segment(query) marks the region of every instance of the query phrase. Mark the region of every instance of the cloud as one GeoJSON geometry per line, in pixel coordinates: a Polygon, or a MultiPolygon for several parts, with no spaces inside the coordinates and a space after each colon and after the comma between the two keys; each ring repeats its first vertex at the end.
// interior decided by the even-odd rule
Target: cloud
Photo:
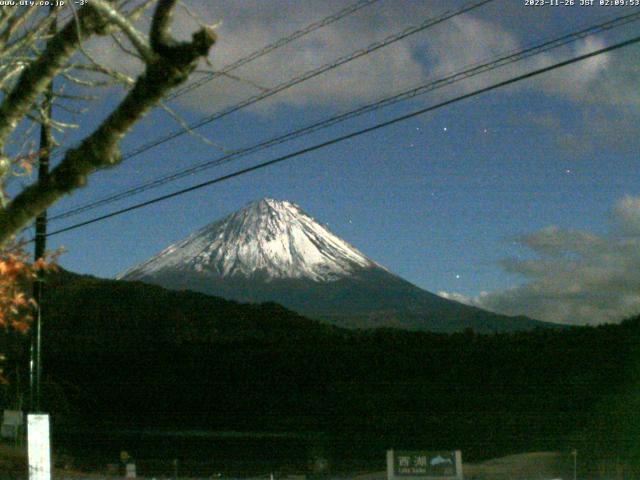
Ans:
{"type": "MultiPolygon", "coordinates": [[[[433,65],[432,72],[435,78],[440,78],[488,61],[520,49],[520,43],[517,37],[495,22],[484,20],[468,14],[451,19],[443,28],[437,30],[434,35],[430,36],[427,43],[427,49],[433,65]]],[[[459,93],[463,91],[469,91],[483,87],[495,82],[499,79],[505,79],[522,69],[519,65],[497,69],[489,74],[476,76],[457,85],[453,90],[459,93]]]]}
{"type": "MultiPolygon", "coordinates": [[[[299,105],[340,105],[372,100],[384,94],[459,71],[464,68],[516,51],[531,43],[530,38],[510,26],[507,20],[480,18],[481,12],[458,16],[423,33],[389,46],[277,96],[276,103],[299,105]]],[[[382,16],[376,8],[366,8],[357,14],[330,25],[242,69],[241,73],[268,86],[276,85],[291,77],[293,72],[302,72],[326,63],[439,13],[436,9],[417,8],[410,2],[398,2],[386,6],[382,16]]],[[[513,91],[532,90],[577,103],[619,106],[640,105],[640,91],[628,87],[640,71],[637,48],[612,54],[602,54],[518,85],[513,91]]],[[[291,31],[291,24],[303,25],[337,9],[337,4],[318,9],[318,3],[300,2],[291,16],[283,16],[276,5],[261,5],[260,15],[249,15],[246,9],[232,23],[222,27],[220,40],[215,57],[224,60],[217,65],[227,64],[229,59],[239,58],[259,45],[264,45],[291,31]]],[[[602,38],[588,37],[563,48],[535,56],[463,82],[449,91],[471,90],[518,74],[603,48],[607,44],[602,38]]],[[[232,18],[234,10],[225,9],[225,18],[232,18]]],[[[558,33],[550,30],[543,38],[550,38],[558,33]]]]}
{"type": "Polygon", "coordinates": [[[627,195],[614,206],[613,215],[615,223],[622,232],[631,236],[640,236],[640,197],[635,197],[627,195]]]}
{"type": "MultiPolygon", "coordinates": [[[[488,8],[455,17],[426,31],[402,40],[285,91],[253,107],[263,109],[267,106],[328,107],[356,105],[456,72],[463,68],[514,52],[531,43],[531,39],[522,28],[522,9],[496,17],[488,8]]],[[[183,106],[198,111],[218,110],[259,93],[261,88],[272,88],[296,76],[325,64],[442,13],[449,4],[396,1],[368,7],[320,29],[232,72],[243,80],[218,78],[181,99],[183,106]]],[[[218,25],[219,40],[209,58],[213,66],[201,65],[204,70],[219,69],[305,26],[345,7],[344,1],[332,0],[321,2],[271,2],[227,0],[191,0],[188,4],[190,12],[182,8],[176,9],[173,25],[174,36],[186,40],[201,23],[218,25]]],[[[629,87],[637,77],[640,67],[636,48],[613,55],[605,54],[513,87],[510,91],[533,90],[575,102],[621,106],[640,105],[640,90],[629,87]]],[[[563,49],[531,58],[470,79],[452,88],[448,92],[468,91],[520,73],[605,46],[603,39],[587,38],[563,49]]],[[[139,67],[116,47],[101,40],[95,56],[110,66],[124,61],[126,70],[137,72],[139,67]]],[[[557,29],[549,28],[539,38],[548,38],[557,34],[557,29]]],[[[148,28],[149,18],[142,18],[142,30],[148,28]]],[[[538,18],[541,30],[545,30],[543,19],[538,18]]]]}
{"type": "Polygon", "coordinates": [[[486,309],[510,315],[526,315],[538,319],[567,324],[597,324],[605,322],[618,322],[640,312],[640,197],[626,196],[615,205],[611,212],[611,231],[606,235],[600,236],[581,231],[563,229],[553,226],[518,238],[516,242],[532,251],[536,257],[532,259],[508,259],[501,262],[504,269],[525,279],[525,283],[506,290],[484,293],[476,297],[468,297],[453,293],[439,293],[443,296],[486,309]]]}
{"type": "Polygon", "coordinates": [[[446,299],[456,301],[460,303],[468,305],[477,306],[477,303],[475,298],[460,293],[454,292],[438,291],[436,294],[446,299]]]}
{"type": "Polygon", "coordinates": [[[545,136],[549,136],[551,143],[566,154],[570,154],[578,160],[595,152],[601,154],[634,154],[640,150],[640,136],[631,134],[628,126],[640,123],[640,110],[631,106],[621,107],[587,105],[577,116],[572,123],[568,124],[558,115],[547,112],[541,115],[533,112],[523,118],[513,119],[514,129],[519,125],[525,124],[543,131],[545,136]]]}
{"type": "MultiPolygon", "coordinates": [[[[549,73],[542,76],[536,84],[546,93],[575,101],[591,100],[591,86],[600,79],[611,62],[609,54],[601,54],[549,73]]],[[[602,39],[589,37],[574,44],[570,51],[570,57],[579,56],[604,48],[606,44],[602,39]]],[[[556,53],[547,53],[538,58],[539,66],[549,65],[564,60],[564,55],[556,53]]]]}
{"type": "MultiPolygon", "coordinates": [[[[637,49],[629,49],[618,52],[601,54],[541,75],[535,78],[510,87],[511,92],[533,91],[586,106],[597,106],[621,107],[640,106],[640,91],[627,87],[640,72],[640,56],[637,49]]],[[[532,44],[531,39],[520,37],[506,25],[476,18],[471,15],[465,15],[451,20],[447,29],[430,41],[429,48],[436,65],[436,73],[449,74],[462,68],[516,52],[532,44]],[[451,48],[455,45],[464,45],[464,48],[451,48]]],[[[599,50],[609,45],[602,37],[587,37],[562,47],[513,63],[474,78],[461,84],[457,89],[467,91],[489,85],[509,78],[599,50]]],[[[558,32],[548,32],[545,38],[553,38],[558,32]]]]}
{"type": "MultiPolygon", "coordinates": [[[[392,4],[383,13],[374,8],[366,8],[337,22],[328,25],[234,71],[235,75],[249,82],[226,80],[210,82],[183,100],[191,108],[210,110],[212,105],[220,108],[261,92],[250,83],[267,88],[273,88],[301,74],[322,66],[407,27],[402,9],[392,4]]],[[[273,106],[284,105],[300,107],[338,106],[372,101],[380,96],[417,83],[424,78],[424,66],[416,57],[415,44],[411,41],[400,41],[284,91],[259,104],[273,106]]],[[[251,2],[250,8],[245,3],[242,7],[236,2],[208,2],[193,2],[193,8],[204,21],[215,22],[217,13],[224,12],[219,32],[219,41],[212,51],[211,61],[214,69],[219,69],[291,33],[297,29],[343,8],[346,4],[339,2],[300,2],[290,5],[285,15],[282,10],[283,5],[276,2],[251,2]]],[[[176,30],[192,31],[195,27],[193,20],[183,14],[177,16],[176,30]]],[[[428,9],[423,7],[418,19],[429,15],[428,9]]]]}
{"type": "MultiPolygon", "coordinates": [[[[504,15],[496,16],[484,8],[453,18],[426,31],[379,50],[254,104],[243,110],[266,115],[282,113],[283,107],[303,110],[308,123],[330,116],[325,110],[347,110],[505,55],[557,35],[560,29],[548,27],[538,17],[533,24],[520,8],[511,7],[504,15]],[[533,40],[525,34],[533,25],[540,28],[533,40]]],[[[632,88],[640,72],[640,50],[634,48],[594,58],[502,89],[499,94],[531,102],[531,116],[541,115],[541,108],[546,108],[547,116],[556,116],[554,125],[523,122],[520,108],[516,125],[543,129],[551,145],[578,159],[593,152],[632,153],[640,149],[640,136],[631,134],[630,126],[640,122],[640,89],[632,88]],[[568,123],[565,114],[548,106],[564,108],[564,101],[574,103],[566,109],[574,113],[568,123]],[[563,101],[535,104],[540,95],[563,101]]],[[[234,71],[235,78],[217,78],[183,96],[170,106],[188,123],[227,108],[311,70],[326,64],[439,14],[445,9],[442,3],[393,0],[371,6],[274,51],[234,71]]],[[[191,0],[188,4],[193,15],[180,8],[176,9],[172,31],[177,38],[188,39],[199,23],[218,24],[219,41],[212,50],[209,66],[203,62],[191,78],[197,81],[204,71],[215,71],[305,26],[345,7],[340,0],[289,2],[262,2],[255,0],[191,0]]],[[[419,97],[415,101],[430,104],[605,46],[600,38],[585,38],[568,46],[509,65],[419,97]]],[[[87,48],[99,62],[135,77],[142,71],[142,64],[132,56],[127,55],[108,38],[92,39],[87,48]]],[[[144,16],[139,23],[142,31],[148,30],[149,18],[144,16]]],[[[233,117],[225,120],[233,126],[233,117]]]]}

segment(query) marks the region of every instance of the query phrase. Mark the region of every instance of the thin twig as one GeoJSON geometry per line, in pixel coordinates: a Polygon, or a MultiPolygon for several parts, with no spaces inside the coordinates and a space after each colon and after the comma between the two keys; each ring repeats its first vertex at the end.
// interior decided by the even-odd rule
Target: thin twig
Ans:
{"type": "Polygon", "coordinates": [[[198,139],[204,143],[214,147],[215,148],[226,154],[228,154],[232,151],[227,149],[223,146],[209,139],[200,133],[195,131],[189,127],[188,123],[169,107],[163,102],[159,102],[159,106],[171,116],[181,127],[185,129],[188,134],[193,136],[198,139]]]}
{"type": "Polygon", "coordinates": [[[136,49],[144,60],[149,63],[156,60],[155,54],[142,35],[138,32],[130,21],[121,14],[110,4],[102,0],[91,0],[91,6],[107,17],[110,21],[119,27],[121,31],[125,34],[131,43],[136,49]]]}

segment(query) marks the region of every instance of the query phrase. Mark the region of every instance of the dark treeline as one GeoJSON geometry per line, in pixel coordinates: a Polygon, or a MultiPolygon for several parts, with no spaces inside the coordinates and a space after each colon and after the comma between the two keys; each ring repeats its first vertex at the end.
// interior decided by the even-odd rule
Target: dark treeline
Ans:
{"type": "Polygon", "coordinates": [[[617,325],[538,330],[518,333],[479,335],[470,330],[450,335],[393,330],[347,331],[305,319],[274,304],[244,305],[190,292],[173,292],[145,284],[100,280],[63,273],[50,280],[46,302],[46,322],[44,342],[45,402],[60,423],[81,425],[98,420],[124,426],[322,433],[330,439],[349,439],[352,456],[372,457],[387,448],[462,448],[468,461],[527,451],[579,449],[583,469],[594,472],[608,462],[638,467],[638,452],[634,444],[640,434],[639,367],[640,316],[617,325]]]}

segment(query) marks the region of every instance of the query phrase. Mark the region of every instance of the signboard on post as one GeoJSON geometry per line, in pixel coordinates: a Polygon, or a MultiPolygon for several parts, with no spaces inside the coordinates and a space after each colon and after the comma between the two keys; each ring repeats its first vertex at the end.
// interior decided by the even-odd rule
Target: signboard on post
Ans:
{"type": "Polygon", "coordinates": [[[19,432],[23,426],[24,421],[24,417],[21,411],[8,410],[4,410],[3,417],[2,425],[0,429],[0,437],[5,438],[12,439],[15,443],[18,438],[19,432]]]}
{"type": "Polygon", "coordinates": [[[45,414],[29,414],[27,417],[27,428],[29,480],[51,480],[50,449],[50,440],[49,415],[45,414]]]}
{"type": "Polygon", "coordinates": [[[461,451],[399,451],[389,450],[387,453],[387,473],[388,480],[462,480],[463,476],[462,471],[461,451]]]}

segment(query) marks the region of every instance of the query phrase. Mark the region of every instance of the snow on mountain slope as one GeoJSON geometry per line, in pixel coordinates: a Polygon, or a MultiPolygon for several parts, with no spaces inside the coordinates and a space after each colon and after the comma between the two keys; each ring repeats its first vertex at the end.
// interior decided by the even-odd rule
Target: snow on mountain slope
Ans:
{"type": "Polygon", "coordinates": [[[168,271],[191,271],[223,278],[247,278],[258,275],[267,279],[309,279],[319,282],[333,281],[348,276],[354,271],[364,268],[381,267],[317,222],[293,203],[268,198],[253,202],[242,209],[197,231],[188,237],[167,248],[147,261],[124,272],[117,278],[140,279],[168,271]]]}
{"type": "Polygon", "coordinates": [[[544,324],[530,319],[506,317],[443,298],[420,288],[391,273],[336,236],[290,202],[264,199],[249,204],[245,208],[207,226],[169,247],[157,255],[121,274],[118,279],[138,280],[176,290],[190,290],[241,302],[259,303],[275,302],[310,318],[349,328],[370,328],[389,327],[413,330],[450,332],[471,328],[483,332],[528,330],[544,324]]]}

